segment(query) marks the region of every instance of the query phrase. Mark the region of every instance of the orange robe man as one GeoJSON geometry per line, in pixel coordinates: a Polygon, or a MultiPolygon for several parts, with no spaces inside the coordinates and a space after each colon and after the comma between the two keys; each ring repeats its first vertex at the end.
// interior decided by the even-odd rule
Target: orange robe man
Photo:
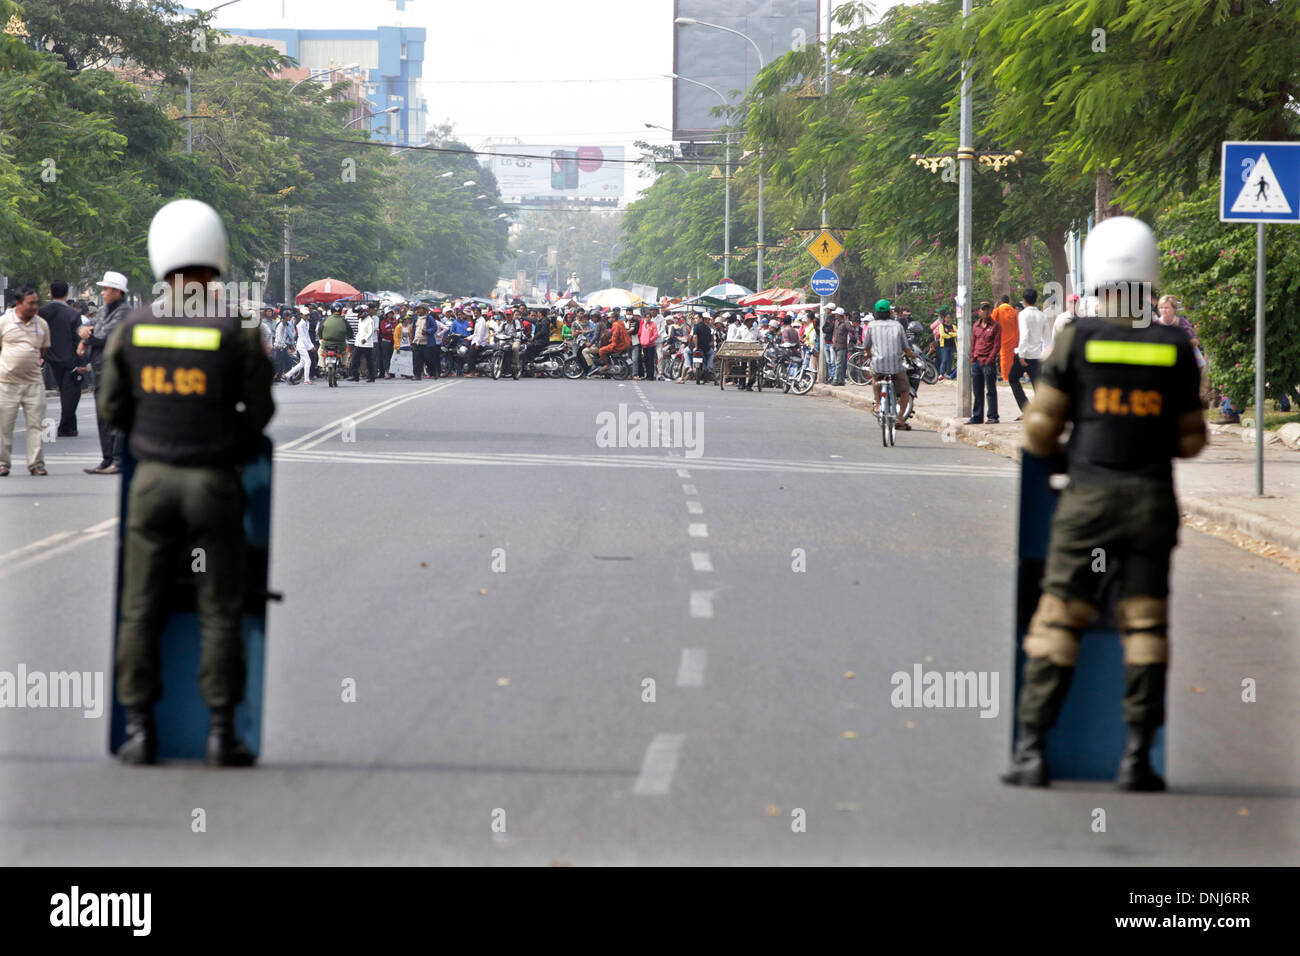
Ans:
{"type": "Polygon", "coordinates": [[[1001,332],[1000,368],[1002,378],[1009,381],[1009,372],[1015,356],[1015,350],[1018,345],[1019,328],[1018,323],[1018,311],[1009,302],[1003,301],[993,310],[991,318],[999,325],[1001,332]]]}

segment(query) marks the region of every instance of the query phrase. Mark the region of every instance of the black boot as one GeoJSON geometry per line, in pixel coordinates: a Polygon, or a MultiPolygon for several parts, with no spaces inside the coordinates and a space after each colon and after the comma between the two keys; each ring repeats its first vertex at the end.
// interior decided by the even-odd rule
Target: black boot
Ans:
{"type": "Polygon", "coordinates": [[[1018,728],[1017,740],[1010,768],[999,777],[1003,783],[1016,786],[1045,787],[1050,786],[1050,778],[1045,757],[1046,735],[1046,728],[1035,725],[1021,723],[1018,728]]]}
{"type": "Polygon", "coordinates": [[[156,750],[156,731],[151,706],[128,707],[126,721],[126,738],[117,751],[118,760],[129,765],[149,765],[157,763],[156,750]]]}
{"type": "Polygon", "coordinates": [[[205,763],[215,766],[237,767],[248,766],[255,762],[256,756],[235,736],[234,721],[234,707],[212,707],[205,763]]]}
{"type": "Polygon", "coordinates": [[[1151,724],[1130,724],[1127,741],[1116,778],[1117,788],[1124,791],[1147,792],[1157,792],[1166,790],[1165,782],[1151,767],[1149,752],[1159,727],[1151,724]]]}

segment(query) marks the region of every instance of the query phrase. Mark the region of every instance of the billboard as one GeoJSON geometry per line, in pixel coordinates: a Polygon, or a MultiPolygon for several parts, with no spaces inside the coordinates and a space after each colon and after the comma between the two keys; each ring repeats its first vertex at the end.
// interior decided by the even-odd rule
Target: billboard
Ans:
{"type": "Polygon", "coordinates": [[[624,194],[624,148],[620,146],[497,145],[488,148],[492,154],[490,167],[497,180],[501,197],[509,199],[592,199],[619,200],[624,194]]]}
{"type": "MultiPolygon", "coordinates": [[[[758,52],[742,37],[702,24],[707,23],[725,27],[750,37],[761,51],[763,64],[769,64],[791,50],[819,40],[820,0],[675,0],[674,16],[698,19],[701,24],[670,27],[674,32],[674,73],[714,88],[733,105],[739,103],[760,68],[758,52]]],[[[723,103],[717,95],[705,88],[679,79],[673,82],[673,139],[680,141],[713,139],[723,120],[710,112],[723,103]]]]}

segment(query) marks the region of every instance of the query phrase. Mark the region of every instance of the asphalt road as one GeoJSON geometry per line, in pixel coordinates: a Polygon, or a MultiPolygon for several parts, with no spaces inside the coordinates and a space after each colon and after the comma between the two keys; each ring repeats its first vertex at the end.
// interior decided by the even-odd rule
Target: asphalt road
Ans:
{"type": "MultiPolygon", "coordinates": [[[[125,769],[106,756],[107,721],[66,710],[0,710],[0,862],[12,864],[479,863],[1290,864],[1300,858],[1300,766],[1294,732],[1300,713],[1300,591],[1291,572],[1190,530],[1175,561],[1169,794],[1121,795],[1098,783],[1024,792],[999,785],[1011,724],[1016,473],[1012,462],[926,432],[900,433],[897,447],[885,450],[861,413],[829,400],[661,383],[453,380],[278,388],[271,585],[287,595],[270,613],[263,758],[257,769],[220,771],[187,764],[125,769]],[[889,677],[913,667],[998,674],[997,717],[981,718],[978,709],[895,709],[889,677]],[[682,412],[703,425],[688,448],[601,447],[601,415],[617,417],[626,412],[682,412]],[[1241,680],[1258,680],[1258,702],[1241,702],[1241,680]],[[206,811],[207,832],[191,832],[195,807],[206,811]],[[1107,810],[1106,833],[1091,829],[1097,807],[1107,810]],[[357,701],[343,702],[341,686],[351,678],[357,701]]],[[[109,671],[117,479],[82,474],[99,457],[89,402],[82,403],[81,436],[48,447],[49,478],[29,478],[21,460],[0,486],[0,669],[109,671]]]]}

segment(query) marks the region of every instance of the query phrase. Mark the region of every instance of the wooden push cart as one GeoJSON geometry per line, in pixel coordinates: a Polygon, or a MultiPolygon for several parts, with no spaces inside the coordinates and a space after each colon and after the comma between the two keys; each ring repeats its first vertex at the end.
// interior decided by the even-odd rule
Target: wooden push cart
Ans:
{"type": "Polygon", "coordinates": [[[764,344],[759,342],[744,342],[732,341],[723,343],[716,353],[714,362],[716,378],[720,389],[724,389],[729,376],[738,384],[742,385],[751,378],[760,392],[763,384],[762,365],[764,358],[764,344]]]}

